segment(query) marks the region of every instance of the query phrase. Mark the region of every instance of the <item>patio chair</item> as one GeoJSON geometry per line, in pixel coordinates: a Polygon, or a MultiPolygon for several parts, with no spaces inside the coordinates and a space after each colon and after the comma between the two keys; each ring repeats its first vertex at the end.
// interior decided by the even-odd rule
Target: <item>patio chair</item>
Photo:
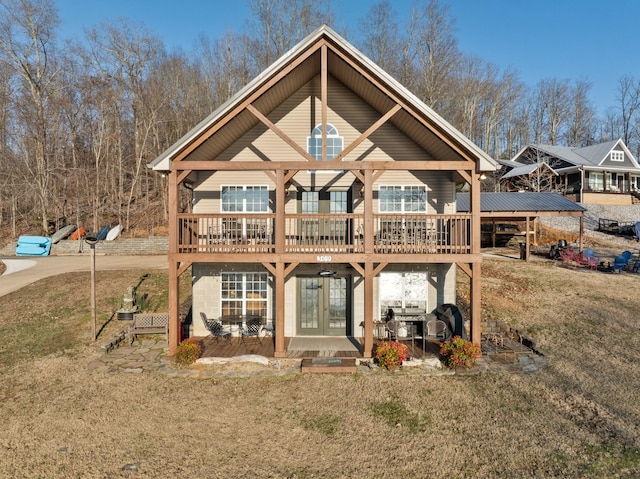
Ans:
{"type": "Polygon", "coordinates": [[[625,257],[621,255],[622,256],[618,256],[614,259],[614,263],[612,266],[612,272],[615,273],[620,273],[626,270],[627,269],[628,261],[625,257]]]}
{"type": "Polygon", "coordinates": [[[430,339],[444,340],[447,336],[447,326],[445,322],[441,320],[431,320],[427,322],[427,338],[430,339]]]}
{"type": "Polygon", "coordinates": [[[245,342],[246,338],[256,338],[262,345],[262,336],[263,328],[262,319],[258,317],[254,317],[246,322],[246,326],[243,327],[241,333],[242,342],[247,346],[245,342]]]}
{"type": "Polygon", "coordinates": [[[395,341],[412,341],[412,350],[414,347],[416,338],[422,339],[422,337],[416,334],[416,327],[412,324],[408,324],[404,321],[394,319],[389,321],[385,325],[388,339],[395,341]]]}
{"type": "Polygon", "coordinates": [[[633,255],[633,253],[629,251],[623,251],[620,256],[624,257],[627,262],[628,263],[631,259],[633,255]]]}
{"type": "Polygon", "coordinates": [[[201,318],[205,326],[216,341],[221,337],[229,340],[231,337],[231,333],[228,331],[224,331],[222,323],[217,319],[209,319],[204,312],[200,312],[201,318]]]}

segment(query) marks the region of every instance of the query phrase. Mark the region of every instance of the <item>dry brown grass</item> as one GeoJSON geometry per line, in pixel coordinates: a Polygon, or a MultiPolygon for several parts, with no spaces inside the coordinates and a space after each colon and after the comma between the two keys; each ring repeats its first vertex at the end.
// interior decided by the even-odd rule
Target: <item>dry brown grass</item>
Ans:
{"type": "MultiPolygon", "coordinates": [[[[80,332],[89,328],[86,311],[76,324],[75,346],[56,353],[16,360],[0,379],[0,477],[270,477],[274,478],[349,477],[510,477],[637,477],[640,472],[640,405],[636,395],[640,386],[638,322],[640,275],[615,275],[568,268],[545,261],[486,260],[483,266],[483,315],[488,319],[505,319],[518,328],[527,329],[549,355],[550,365],[535,375],[490,372],[473,376],[422,376],[394,374],[335,376],[289,374],[281,377],[189,379],[150,373],[135,375],[89,371],[85,365],[97,351],[80,332]],[[122,469],[131,464],[137,471],[122,469]]],[[[13,323],[3,331],[3,350],[12,331],[27,327],[31,304],[22,297],[22,314],[8,319],[5,309],[0,314],[0,324],[13,323]]],[[[118,273],[114,298],[141,273],[118,273]]],[[[71,275],[39,283],[40,290],[54,289],[71,281],[71,275]]],[[[3,298],[3,304],[14,304],[19,293],[3,298]]],[[[57,324],[72,321],[66,316],[48,320],[57,324]]],[[[58,296],[49,291],[49,301],[57,304],[58,296]]]]}

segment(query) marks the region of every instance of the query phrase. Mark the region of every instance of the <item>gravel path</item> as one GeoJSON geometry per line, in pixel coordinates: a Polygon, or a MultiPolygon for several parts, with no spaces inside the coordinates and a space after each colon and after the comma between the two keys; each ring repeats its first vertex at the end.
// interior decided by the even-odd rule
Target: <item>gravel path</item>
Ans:
{"type": "MultiPolygon", "coordinates": [[[[585,213],[585,229],[590,231],[596,231],[598,227],[598,222],[600,218],[604,218],[614,220],[621,222],[633,222],[640,221],[640,205],[610,205],[588,204],[582,204],[587,210],[585,213]]],[[[579,219],[574,217],[540,217],[541,223],[548,227],[568,231],[579,231],[579,219]]],[[[610,237],[610,235],[605,236],[610,237]]]]}
{"type": "MultiPolygon", "coordinates": [[[[582,204],[587,210],[584,218],[585,236],[590,239],[623,245],[625,249],[633,248],[637,249],[639,245],[635,239],[626,237],[611,235],[597,231],[599,219],[602,218],[614,220],[620,222],[633,222],[640,221],[640,205],[614,205],[582,204]]],[[[547,227],[559,230],[571,232],[579,232],[579,219],[574,217],[539,217],[540,223],[547,227]]]]}

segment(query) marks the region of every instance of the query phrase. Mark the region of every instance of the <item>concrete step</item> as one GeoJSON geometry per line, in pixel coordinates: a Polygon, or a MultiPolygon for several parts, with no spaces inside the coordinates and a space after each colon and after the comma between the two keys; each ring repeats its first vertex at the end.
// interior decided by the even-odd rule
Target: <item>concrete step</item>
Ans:
{"type": "Polygon", "coordinates": [[[357,370],[355,358],[337,358],[333,357],[325,358],[306,358],[302,360],[301,367],[301,373],[355,373],[357,370]]]}

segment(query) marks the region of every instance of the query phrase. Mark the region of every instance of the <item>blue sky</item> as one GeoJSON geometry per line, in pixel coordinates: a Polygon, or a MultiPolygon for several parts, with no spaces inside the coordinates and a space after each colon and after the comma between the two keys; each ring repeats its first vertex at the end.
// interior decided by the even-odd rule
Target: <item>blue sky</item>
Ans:
{"type": "MultiPolygon", "coordinates": [[[[496,64],[503,69],[511,68],[518,72],[521,80],[531,87],[544,78],[587,80],[592,83],[591,96],[600,115],[604,115],[606,108],[615,105],[618,79],[627,74],[640,79],[640,63],[637,50],[640,45],[640,0],[612,0],[608,1],[582,0],[443,0],[450,6],[460,50],[496,64]]],[[[215,39],[230,29],[240,32],[250,14],[245,0],[55,0],[61,19],[60,38],[82,38],[84,29],[122,16],[144,23],[146,27],[160,36],[168,49],[180,48],[188,52],[199,34],[204,33],[215,39]]],[[[332,0],[337,19],[336,31],[344,23],[354,32],[373,0],[332,0]]],[[[413,0],[390,0],[399,15],[399,23],[409,15],[413,0]]]]}

